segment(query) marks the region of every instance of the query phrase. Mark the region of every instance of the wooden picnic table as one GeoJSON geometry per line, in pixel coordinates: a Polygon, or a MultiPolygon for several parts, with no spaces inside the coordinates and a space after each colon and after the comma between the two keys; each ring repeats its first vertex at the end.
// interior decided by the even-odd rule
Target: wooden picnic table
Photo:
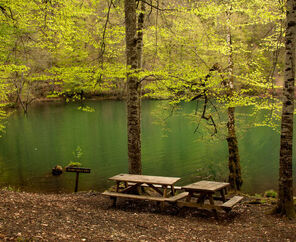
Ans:
{"type": "Polygon", "coordinates": [[[210,202],[210,204],[214,205],[214,201],[213,196],[216,192],[219,192],[221,196],[220,199],[224,202],[226,201],[225,196],[225,195],[227,191],[226,189],[231,185],[229,183],[210,181],[200,181],[195,183],[187,185],[182,187],[184,190],[189,192],[189,194],[187,197],[186,202],[190,202],[191,198],[196,196],[198,197],[198,201],[196,202],[203,204],[207,198],[210,202]]]}
{"type": "Polygon", "coordinates": [[[186,198],[186,202],[178,202],[180,206],[184,206],[210,209],[214,211],[220,207],[226,211],[230,211],[233,206],[244,198],[240,196],[235,196],[231,199],[227,200],[225,196],[227,193],[227,189],[231,184],[223,182],[207,181],[200,181],[195,183],[194,183],[181,187],[189,194],[186,198]],[[218,204],[217,201],[222,201],[222,203],[218,204]],[[206,203],[207,200],[210,203],[206,203]],[[194,200],[196,197],[196,201],[194,200]]]}
{"type": "Polygon", "coordinates": [[[161,202],[172,202],[176,199],[179,199],[188,195],[188,193],[186,193],[175,195],[175,189],[174,184],[181,178],[177,177],[150,176],[146,175],[126,174],[119,174],[108,179],[116,182],[116,192],[106,191],[101,194],[111,197],[114,202],[114,206],[116,203],[116,198],[119,197],[134,199],[139,199],[156,201],[161,202]],[[141,194],[140,188],[142,189],[146,186],[151,188],[159,194],[160,196],[149,195],[145,194],[145,195],[141,194]]]}

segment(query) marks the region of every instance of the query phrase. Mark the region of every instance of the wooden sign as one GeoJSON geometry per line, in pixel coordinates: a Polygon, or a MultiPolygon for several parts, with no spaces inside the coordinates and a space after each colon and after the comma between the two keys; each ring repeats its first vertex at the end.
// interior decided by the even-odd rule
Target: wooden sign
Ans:
{"type": "Polygon", "coordinates": [[[66,167],[66,172],[71,172],[86,173],[90,173],[91,169],[87,168],[73,167],[66,167]]]}
{"type": "Polygon", "coordinates": [[[74,167],[68,166],[70,167],[66,167],[66,172],[76,172],[76,179],[74,192],[77,192],[78,190],[79,172],[80,173],[90,173],[91,169],[87,168],[74,167]]]}

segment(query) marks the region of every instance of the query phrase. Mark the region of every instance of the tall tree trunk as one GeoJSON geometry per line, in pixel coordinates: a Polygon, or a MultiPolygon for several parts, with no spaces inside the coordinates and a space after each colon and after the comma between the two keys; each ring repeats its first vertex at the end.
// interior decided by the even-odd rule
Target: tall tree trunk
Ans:
{"type": "MultiPolygon", "coordinates": [[[[228,135],[227,139],[229,154],[229,164],[228,162],[229,170],[229,182],[232,189],[237,190],[241,190],[242,180],[241,174],[240,159],[238,145],[235,128],[235,107],[228,107],[228,124],[227,122],[228,135]]],[[[227,20],[228,24],[227,27],[227,43],[229,51],[228,60],[228,69],[229,77],[226,82],[227,94],[228,98],[232,98],[234,89],[233,68],[233,57],[232,42],[232,38],[230,24],[230,12],[227,12],[227,20]]]]}
{"type": "Polygon", "coordinates": [[[287,8],[286,15],[287,23],[286,27],[285,44],[286,59],[285,62],[285,78],[283,90],[283,105],[282,110],[281,133],[279,171],[279,190],[277,208],[276,207],[277,212],[287,216],[291,218],[295,217],[295,209],[293,203],[292,156],[293,134],[293,123],[294,101],[294,93],[295,71],[295,52],[296,44],[295,46],[296,30],[296,0],[287,0],[287,8]]]}
{"type": "Polygon", "coordinates": [[[128,140],[128,153],[129,173],[136,174],[141,174],[142,170],[141,159],[141,134],[140,111],[140,86],[137,78],[132,75],[138,68],[138,54],[137,44],[138,40],[137,33],[137,21],[136,6],[137,8],[136,0],[124,0],[125,14],[126,43],[126,53],[127,65],[129,69],[127,73],[127,118],[128,140]]]}

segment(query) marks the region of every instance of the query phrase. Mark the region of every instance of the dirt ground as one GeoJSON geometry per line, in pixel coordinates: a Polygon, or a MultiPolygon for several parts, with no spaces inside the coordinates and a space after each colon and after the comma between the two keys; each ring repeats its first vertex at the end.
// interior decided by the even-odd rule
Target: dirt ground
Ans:
{"type": "Polygon", "coordinates": [[[170,205],[162,211],[152,202],[119,200],[116,208],[111,208],[111,201],[97,192],[88,192],[73,194],[38,194],[0,190],[0,240],[35,241],[161,241],[296,241],[296,222],[265,213],[275,205],[269,204],[250,204],[250,198],[246,198],[228,214],[220,213],[217,220],[211,213],[194,209],[179,209],[170,205]]]}

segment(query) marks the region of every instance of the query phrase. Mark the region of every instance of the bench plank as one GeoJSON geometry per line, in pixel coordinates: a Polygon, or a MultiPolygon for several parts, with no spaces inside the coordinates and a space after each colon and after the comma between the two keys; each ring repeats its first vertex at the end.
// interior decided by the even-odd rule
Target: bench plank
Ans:
{"type": "Polygon", "coordinates": [[[233,197],[229,200],[221,205],[222,208],[226,209],[230,209],[236,204],[242,200],[244,198],[241,196],[235,196],[233,197]]]}
{"type": "Polygon", "coordinates": [[[134,199],[147,200],[163,202],[166,201],[167,198],[159,197],[154,197],[141,195],[129,194],[115,192],[105,191],[101,194],[103,195],[111,197],[119,197],[123,198],[134,199]]]}
{"type": "Polygon", "coordinates": [[[167,198],[166,197],[166,201],[171,202],[175,202],[184,198],[188,196],[189,193],[187,192],[184,192],[180,193],[174,196],[167,198]]]}

